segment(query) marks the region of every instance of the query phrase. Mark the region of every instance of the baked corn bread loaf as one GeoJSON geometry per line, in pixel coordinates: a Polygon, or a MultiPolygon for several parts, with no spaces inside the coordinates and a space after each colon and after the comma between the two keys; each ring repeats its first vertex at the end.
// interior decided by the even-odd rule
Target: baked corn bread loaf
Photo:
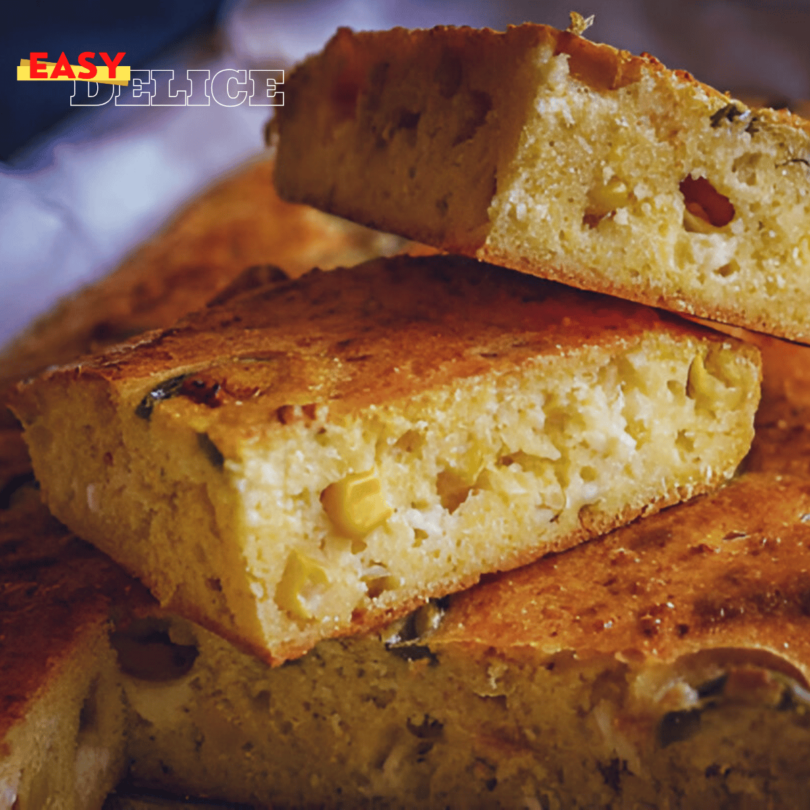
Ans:
{"type": "MultiPolygon", "coordinates": [[[[25,485],[6,488],[6,504],[0,503],[0,807],[4,810],[90,810],[101,807],[108,793],[125,773],[125,708],[116,658],[108,637],[112,595],[123,598],[130,587],[138,587],[107,558],[73,536],[46,512],[35,489],[25,485]]],[[[0,451],[0,469],[5,459],[0,451]]]]}
{"type": "MultiPolygon", "coordinates": [[[[199,654],[187,675],[172,682],[146,684],[124,675],[127,698],[135,716],[129,731],[133,780],[265,807],[355,807],[708,808],[797,808],[805,805],[809,787],[810,675],[810,487],[806,480],[751,473],[715,493],[638,521],[602,539],[542,560],[425,607],[380,633],[324,641],[300,660],[272,669],[213,635],[165,618],[161,629],[182,646],[198,645],[199,654]]],[[[135,643],[147,626],[129,627],[135,643]]]]}
{"type": "Polygon", "coordinates": [[[751,108],[698,82],[683,71],[669,71],[650,55],[636,56],[546,26],[526,24],[498,33],[488,29],[446,28],[355,33],[341,28],[321,53],[307,59],[287,78],[285,103],[269,126],[271,142],[278,145],[275,181],[281,196],[433,245],[574,285],[803,341],[810,342],[810,169],[810,123],[785,111],[751,108]]]}
{"type": "Polygon", "coordinates": [[[170,327],[182,316],[203,306],[246,268],[255,265],[274,265],[294,278],[315,266],[327,269],[393,253],[407,247],[405,240],[353,225],[305,206],[289,204],[279,199],[272,186],[273,159],[265,159],[248,163],[217,182],[178,211],[165,226],[125,259],[113,272],[65,299],[27,328],[0,352],[0,401],[9,382],[31,375],[52,364],[69,362],[86,353],[95,352],[146,330],[170,327]]]}
{"type": "Polygon", "coordinates": [[[621,523],[717,485],[731,475],[749,447],[759,388],[758,354],[748,345],[643,307],[571,289],[459,257],[399,257],[238,292],[162,333],[152,333],[89,361],[53,370],[18,389],[14,402],[47,503],[57,517],[141,578],[163,604],[278,662],[301,653],[322,638],[361,629],[476,581],[483,572],[513,567],[604,532],[621,523]]]}

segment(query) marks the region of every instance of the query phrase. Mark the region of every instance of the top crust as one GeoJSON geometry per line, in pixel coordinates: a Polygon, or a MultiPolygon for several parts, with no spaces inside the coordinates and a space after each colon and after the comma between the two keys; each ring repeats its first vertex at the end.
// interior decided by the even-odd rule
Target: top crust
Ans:
{"type": "Polygon", "coordinates": [[[405,400],[450,381],[519,368],[531,357],[563,355],[584,346],[604,353],[635,343],[645,333],[660,329],[673,335],[693,334],[728,343],[731,339],[658,311],[593,294],[584,294],[543,280],[505,272],[460,256],[380,259],[333,274],[316,270],[295,281],[277,281],[228,296],[160,333],[148,333],[95,358],[48,372],[31,383],[20,386],[10,402],[25,425],[36,419],[40,390],[101,379],[118,389],[135,410],[149,395],[176,418],[190,420],[197,432],[206,432],[225,458],[237,456],[239,440],[283,430],[292,420],[336,420],[367,407],[405,400]],[[155,387],[178,381],[170,396],[163,396],[155,387]]]}
{"type": "Polygon", "coordinates": [[[516,651],[525,646],[547,655],[574,649],[579,659],[618,654],[630,661],[653,660],[668,662],[702,650],[738,648],[776,669],[810,684],[810,639],[806,629],[810,600],[808,544],[810,540],[810,482],[803,478],[751,472],[718,491],[619,529],[603,539],[539,561],[515,572],[499,575],[455,598],[443,624],[430,643],[433,648],[456,643],[516,651]]]}
{"type": "Polygon", "coordinates": [[[73,535],[47,513],[35,489],[26,486],[16,492],[14,503],[8,508],[0,508],[0,663],[0,741],[9,729],[24,718],[38,696],[68,675],[66,668],[84,648],[89,652],[95,640],[107,631],[111,607],[130,597],[148,605],[149,600],[142,588],[109,559],[73,535]]]}

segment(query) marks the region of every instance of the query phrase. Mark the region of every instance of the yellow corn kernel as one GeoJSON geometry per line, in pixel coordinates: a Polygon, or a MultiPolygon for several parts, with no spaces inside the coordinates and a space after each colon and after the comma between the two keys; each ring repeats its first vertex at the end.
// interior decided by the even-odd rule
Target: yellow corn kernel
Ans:
{"type": "Polygon", "coordinates": [[[380,482],[372,470],[361,473],[351,474],[327,487],[321,495],[321,503],[328,516],[340,534],[360,541],[374,529],[383,524],[392,513],[382,494],[380,482]]]}
{"type": "Polygon", "coordinates": [[[279,608],[299,619],[307,620],[313,618],[312,602],[318,591],[330,583],[322,566],[310,558],[296,551],[292,551],[288,559],[281,579],[276,588],[275,601],[279,608]]]}
{"type": "Polygon", "coordinates": [[[595,213],[603,215],[615,210],[626,205],[629,201],[630,196],[628,188],[624,182],[618,178],[614,177],[606,183],[592,187],[588,194],[589,200],[595,213]]]}
{"type": "Polygon", "coordinates": [[[702,355],[697,355],[693,360],[689,369],[686,390],[687,396],[696,401],[696,407],[707,407],[713,404],[721,383],[706,370],[702,355]]]}
{"type": "Polygon", "coordinates": [[[696,407],[717,412],[733,410],[739,407],[745,399],[745,387],[740,384],[740,372],[730,363],[720,365],[719,358],[710,356],[706,359],[711,368],[707,369],[702,356],[697,355],[690,366],[686,390],[689,397],[695,400],[696,407]]]}

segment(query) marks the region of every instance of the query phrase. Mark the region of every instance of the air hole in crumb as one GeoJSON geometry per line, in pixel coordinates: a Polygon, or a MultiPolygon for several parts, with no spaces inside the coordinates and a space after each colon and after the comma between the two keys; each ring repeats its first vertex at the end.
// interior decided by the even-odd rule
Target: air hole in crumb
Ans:
{"type": "Polygon", "coordinates": [[[387,574],[380,576],[376,576],[362,577],[361,580],[365,583],[367,595],[370,599],[376,599],[387,591],[393,590],[400,586],[401,583],[398,577],[387,574]]]}
{"type": "Polygon", "coordinates": [[[436,480],[436,488],[443,508],[452,514],[466,501],[471,491],[471,487],[465,483],[457,473],[452,470],[446,469],[439,473],[436,480]]]}
{"type": "Polygon", "coordinates": [[[466,114],[460,125],[452,145],[455,146],[472,139],[480,127],[485,123],[487,116],[492,108],[492,98],[488,93],[481,91],[471,91],[466,114]]]}
{"type": "Polygon", "coordinates": [[[416,141],[417,129],[421,115],[419,111],[413,111],[406,108],[400,108],[394,112],[387,125],[380,134],[378,138],[378,146],[384,147],[391,142],[396,133],[401,132],[403,133],[409,148],[414,148],[416,141]]]}
{"type": "Polygon", "coordinates": [[[580,472],[580,476],[583,481],[587,482],[594,481],[597,477],[597,473],[594,467],[588,466],[583,466],[580,472]]]}
{"type": "Polygon", "coordinates": [[[724,278],[727,278],[735,274],[739,268],[735,262],[731,262],[721,267],[717,268],[713,271],[715,274],[724,278]]]}
{"type": "Polygon", "coordinates": [[[625,427],[625,431],[636,443],[637,451],[649,438],[649,431],[647,425],[644,420],[638,419],[628,419],[625,427]]]}
{"type": "Polygon", "coordinates": [[[263,689],[256,694],[252,699],[252,702],[255,710],[260,714],[265,714],[269,713],[271,695],[269,690],[263,689]]]}
{"type": "Polygon", "coordinates": [[[753,186],[757,184],[758,180],[758,166],[761,160],[762,155],[758,153],[747,153],[735,159],[732,165],[732,171],[737,175],[740,180],[748,185],[753,186]]]}
{"type": "Polygon", "coordinates": [[[414,531],[414,541],[413,546],[417,548],[421,546],[424,540],[428,538],[428,533],[422,529],[416,528],[414,531]]]}
{"type": "Polygon", "coordinates": [[[79,717],[79,737],[92,734],[98,727],[99,714],[98,707],[98,680],[96,679],[91,685],[81,707],[79,717]]]}
{"type": "Polygon", "coordinates": [[[685,385],[677,380],[669,380],[667,383],[667,388],[674,396],[679,397],[685,395],[685,385]]]}
{"type": "Polygon", "coordinates": [[[407,453],[412,454],[416,454],[420,452],[424,446],[426,441],[425,436],[418,430],[413,429],[407,431],[395,442],[394,447],[407,453]]]}
{"type": "Polygon", "coordinates": [[[605,213],[588,210],[583,214],[583,224],[591,229],[595,228],[606,215],[605,213]]]}
{"type": "Polygon", "coordinates": [[[406,721],[406,727],[411,734],[421,740],[440,740],[443,736],[443,732],[444,724],[440,721],[433,718],[429,715],[425,714],[419,724],[417,724],[409,718],[406,721]]]}
{"type": "Polygon", "coordinates": [[[694,451],[695,445],[694,439],[688,435],[687,431],[682,430],[678,432],[676,440],[676,447],[681,450],[687,453],[691,453],[694,451]]]}

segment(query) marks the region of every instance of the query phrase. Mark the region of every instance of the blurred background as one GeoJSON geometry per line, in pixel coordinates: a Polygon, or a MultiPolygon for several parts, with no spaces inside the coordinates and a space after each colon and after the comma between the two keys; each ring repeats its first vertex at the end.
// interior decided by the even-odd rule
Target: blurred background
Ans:
{"type": "MultiPolygon", "coordinates": [[[[226,172],[264,149],[262,130],[273,109],[266,106],[152,106],[132,103],[131,91],[124,89],[118,103],[71,108],[72,82],[16,82],[15,66],[31,52],[47,52],[53,62],[63,50],[74,65],[81,51],[110,53],[126,52],[122,63],[141,70],[173,69],[178,77],[191,70],[288,68],[308,53],[318,51],[339,25],[362,29],[462,24],[497,28],[530,20],[567,28],[572,0],[508,0],[504,3],[467,0],[314,0],[144,0],[131,4],[76,2],[69,4],[31,0],[5,11],[0,39],[3,64],[0,100],[0,347],[61,297],[114,268],[132,248],[156,230],[177,207],[226,172]]],[[[810,96],[810,0],[583,0],[572,9],[596,19],[586,36],[632,51],[653,53],[670,68],[683,68],[710,85],[781,106],[810,96]]]]}

